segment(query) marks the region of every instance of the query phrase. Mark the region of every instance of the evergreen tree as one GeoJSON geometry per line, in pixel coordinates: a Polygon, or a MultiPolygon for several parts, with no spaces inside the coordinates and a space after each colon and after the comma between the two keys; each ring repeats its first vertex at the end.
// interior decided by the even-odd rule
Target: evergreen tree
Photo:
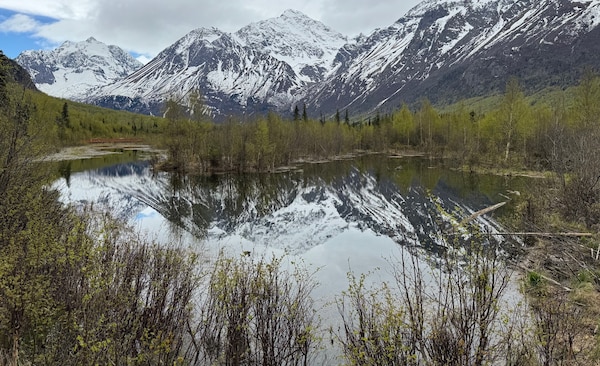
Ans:
{"type": "Polygon", "coordinates": [[[348,110],[347,108],[345,111],[345,117],[344,119],[346,124],[349,125],[350,123],[349,115],[348,110]]]}
{"type": "Polygon", "coordinates": [[[304,122],[307,122],[308,121],[308,117],[306,108],[306,104],[304,104],[303,107],[303,112],[302,117],[304,122]]]}
{"type": "Polygon", "coordinates": [[[340,124],[340,116],[339,109],[336,110],[335,118],[335,122],[338,124],[340,124]]]}
{"type": "Polygon", "coordinates": [[[294,109],[293,116],[293,121],[298,121],[300,119],[300,115],[298,106],[296,105],[294,109]]]}
{"type": "Polygon", "coordinates": [[[381,117],[379,111],[377,111],[374,121],[374,123],[372,123],[376,126],[379,126],[381,122],[381,117]]]}
{"type": "Polygon", "coordinates": [[[66,128],[70,128],[70,119],[69,115],[68,104],[65,102],[63,105],[61,115],[62,122],[63,124],[66,128]]]}

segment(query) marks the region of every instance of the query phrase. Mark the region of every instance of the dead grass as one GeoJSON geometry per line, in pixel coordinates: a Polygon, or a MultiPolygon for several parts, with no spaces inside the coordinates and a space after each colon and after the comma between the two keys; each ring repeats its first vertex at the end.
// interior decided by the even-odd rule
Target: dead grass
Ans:
{"type": "MultiPolygon", "coordinates": [[[[600,261],[595,260],[588,246],[580,240],[571,238],[553,239],[546,238],[537,241],[536,245],[529,249],[520,264],[521,268],[535,271],[549,278],[543,284],[544,288],[540,291],[526,291],[533,304],[543,302],[550,303],[556,299],[564,296],[570,304],[568,308],[572,311],[577,311],[578,315],[570,326],[577,328],[572,346],[573,353],[577,356],[578,364],[585,365],[600,365],[600,277],[600,261]]],[[[527,273],[523,276],[527,279],[527,273]]]]}
{"type": "Polygon", "coordinates": [[[118,154],[122,151],[129,150],[133,150],[149,152],[160,152],[160,150],[144,144],[120,143],[96,143],[87,145],[67,147],[56,153],[47,156],[40,160],[45,161],[63,161],[84,159],[88,159],[100,156],[118,154]]]}

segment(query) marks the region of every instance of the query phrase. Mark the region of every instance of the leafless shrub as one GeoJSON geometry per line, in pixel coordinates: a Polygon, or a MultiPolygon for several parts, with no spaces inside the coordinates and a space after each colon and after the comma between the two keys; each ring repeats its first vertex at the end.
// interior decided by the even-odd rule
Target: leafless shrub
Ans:
{"type": "Polygon", "coordinates": [[[198,285],[197,256],[183,249],[166,247],[151,243],[137,233],[106,217],[97,222],[89,217],[72,228],[65,250],[69,257],[63,267],[61,276],[57,276],[55,299],[64,305],[46,339],[45,350],[36,357],[44,363],[69,365],[90,364],[175,364],[183,362],[182,355],[186,345],[187,332],[186,323],[193,315],[192,300],[198,285]]]}
{"type": "Polygon", "coordinates": [[[575,342],[582,331],[581,324],[582,315],[580,309],[569,300],[565,294],[554,294],[535,299],[532,306],[536,328],[536,333],[535,333],[537,348],[540,358],[541,364],[545,366],[556,365],[575,365],[580,364],[577,360],[578,353],[576,350],[575,342]]]}
{"type": "Polygon", "coordinates": [[[192,342],[196,348],[196,363],[200,359],[203,363],[229,365],[308,365],[318,345],[318,321],[313,301],[310,295],[315,283],[307,271],[296,266],[287,270],[281,258],[257,258],[247,253],[238,258],[228,258],[223,255],[216,261],[209,280],[208,289],[200,306],[200,321],[193,330],[194,337],[192,342]]]}
{"type": "Polygon", "coordinates": [[[529,355],[519,346],[516,336],[524,331],[512,318],[514,314],[502,308],[508,305],[518,308],[520,304],[512,304],[504,298],[510,279],[510,272],[493,245],[484,244],[484,239],[473,235],[467,248],[450,247],[437,266],[426,265],[415,256],[403,251],[400,259],[393,263],[396,289],[392,291],[385,286],[379,290],[367,290],[364,285],[364,278],[357,279],[351,276],[350,287],[337,302],[343,322],[343,331],[337,337],[342,345],[345,359],[352,365],[377,364],[406,365],[483,365],[529,359],[529,355]]]}

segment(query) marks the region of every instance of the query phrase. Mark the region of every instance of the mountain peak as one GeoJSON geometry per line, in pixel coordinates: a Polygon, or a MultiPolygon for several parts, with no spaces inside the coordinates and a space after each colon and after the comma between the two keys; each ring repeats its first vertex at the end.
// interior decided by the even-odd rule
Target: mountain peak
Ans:
{"type": "Polygon", "coordinates": [[[189,34],[202,39],[208,40],[209,42],[224,35],[224,32],[214,27],[207,28],[201,27],[203,28],[198,28],[190,32],[189,34]]]}
{"type": "Polygon", "coordinates": [[[269,54],[277,59],[285,62],[290,65],[303,81],[314,82],[321,80],[324,76],[324,70],[328,69],[340,48],[347,42],[347,37],[333,30],[321,22],[313,19],[301,12],[293,9],[288,9],[279,17],[269,19],[254,23],[240,29],[234,34],[240,41],[250,47],[258,49],[269,54]]]}
{"type": "Polygon", "coordinates": [[[300,11],[293,9],[287,9],[282,13],[281,17],[286,18],[310,18],[310,17],[300,11]]]}
{"type": "Polygon", "coordinates": [[[89,43],[99,43],[94,37],[90,37],[84,42],[89,43]]]}

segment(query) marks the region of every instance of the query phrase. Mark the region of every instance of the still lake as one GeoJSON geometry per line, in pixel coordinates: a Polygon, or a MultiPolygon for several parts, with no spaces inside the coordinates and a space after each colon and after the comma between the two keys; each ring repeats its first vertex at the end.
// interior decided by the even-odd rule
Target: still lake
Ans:
{"type": "Polygon", "coordinates": [[[111,211],[113,215],[145,230],[162,240],[178,232],[203,243],[235,237],[242,243],[274,249],[283,249],[294,254],[306,253],[349,231],[354,231],[380,239],[388,239],[398,244],[417,246],[433,250],[440,244],[438,232],[476,211],[503,201],[509,201],[508,205],[479,220],[484,231],[501,230],[495,219],[511,212],[510,195],[527,189],[530,178],[474,174],[444,168],[440,162],[419,157],[394,158],[381,155],[368,155],[349,160],[304,164],[285,172],[264,174],[233,174],[183,177],[168,173],[151,171],[148,154],[132,150],[123,150],[115,154],[56,163],[60,177],[53,186],[61,191],[64,202],[79,204],[93,204],[111,211]]]}
{"type": "MultiPolygon", "coordinates": [[[[160,243],[186,246],[211,257],[222,251],[238,256],[244,252],[284,254],[293,261],[300,261],[310,268],[318,269],[314,278],[320,283],[313,296],[326,304],[348,287],[347,272],[370,273],[369,280],[375,283],[391,279],[390,262],[402,254],[402,248],[412,248],[431,257],[445,247],[438,231],[449,230],[464,218],[477,211],[503,201],[510,201],[507,205],[489,215],[479,217],[476,221],[484,232],[495,233],[503,230],[496,219],[511,212],[510,196],[526,189],[530,179],[519,177],[510,178],[492,175],[476,175],[444,168],[436,161],[418,157],[394,158],[381,155],[369,155],[353,159],[314,164],[303,164],[292,170],[280,173],[181,177],[173,174],[152,171],[148,155],[132,151],[125,151],[114,155],[57,163],[57,170],[61,176],[54,184],[65,202],[77,205],[89,205],[108,210],[116,217],[129,223],[160,243]]],[[[335,317],[335,309],[330,308],[322,313],[327,317],[335,317]]],[[[507,240],[503,245],[508,249],[521,243],[507,240]]]]}

